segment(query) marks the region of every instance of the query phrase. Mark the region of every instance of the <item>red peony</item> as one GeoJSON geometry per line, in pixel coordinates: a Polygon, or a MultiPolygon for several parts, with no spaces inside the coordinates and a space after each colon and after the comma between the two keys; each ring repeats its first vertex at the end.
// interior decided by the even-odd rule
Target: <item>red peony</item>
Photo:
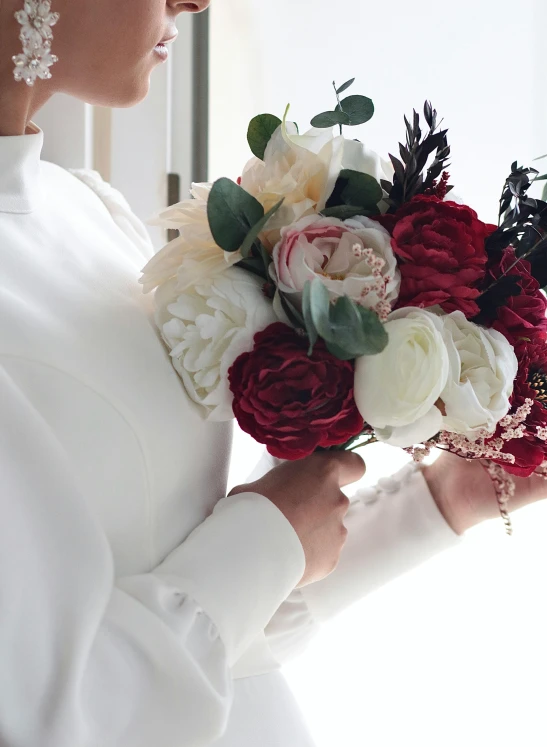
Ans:
{"type": "MultiPolygon", "coordinates": [[[[539,399],[538,384],[532,385],[535,373],[543,378],[547,372],[547,349],[544,342],[541,340],[536,343],[530,343],[525,346],[521,346],[517,354],[519,361],[519,369],[515,383],[512,403],[511,414],[523,404],[527,398],[534,400],[532,410],[525,422],[526,431],[522,438],[507,441],[502,451],[515,455],[515,463],[511,465],[501,461],[506,471],[519,477],[529,477],[547,458],[547,443],[537,437],[537,427],[547,428],[547,406],[539,399]]],[[[500,435],[500,428],[496,435],[500,435]]]]}
{"type": "Polygon", "coordinates": [[[308,357],[309,340],[285,324],[275,323],[256,335],[254,349],[238,358],[229,371],[230,388],[234,396],[233,411],[241,428],[259,442],[265,444],[272,455],[283,459],[296,460],[310,455],[319,447],[327,447],[342,444],[363,430],[364,424],[354,401],[354,362],[340,360],[329,353],[323,341],[319,340],[315,345],[312,356],[308,357]]]}
{"type": "Polygon", "coordinates": [[[394,251],[398,258],[402,279],[398,307],[411,306],[425,307],[439,305],[448,313],[455,310],[461,310],[467,318],[473,318],[479,311],[476,300],[480,292],[478,286],[484,277],[487,259],[485,240],[497,227],[482,222],[471,208],[433,196],[420,195],[414,198],[393,215],[383,216],[380,221],[391,233],[394,240],[394,251]]]}
{"type": "Polygon", "coordinates": [[[520,296],[510,296],[504,305],[497,308],[497,318],[491,326],[504,334],[515,349],[518,357],[521,347],[547,339],[547,300],[541,291],[539,283],[531,274],[531,267],[529,261],[521,260],[513,267],[516,258],[513,247],[506,250],[500,263],[493,267],[490,272],[493,278],[499,277],[503,272],[511,276],[517,276],[521,292],[520,296]]]}

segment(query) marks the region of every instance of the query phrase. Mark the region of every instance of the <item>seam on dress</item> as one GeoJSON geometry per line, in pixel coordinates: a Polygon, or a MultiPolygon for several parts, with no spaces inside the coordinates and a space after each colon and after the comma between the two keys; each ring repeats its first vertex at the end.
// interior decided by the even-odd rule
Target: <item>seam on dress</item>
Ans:
{"type": "MultiPolygon", "coordinates": [[[[156,524],[152,508],[151,491],[150,470],[149,463],[144,446],[129,418],[120,408],[120,407],[90,384],[66,370],[46,362],[21,355],[6,353],[0,353],[0,361],[9,359],[23,361],[44,367],[66,376],[80,384],[99,397],[116,412],[130,429],[134,436],[142,458],[144,469],[147,510],[147,517],[149,529],[148,545],[149,565],[151,570],[157,566],[157,556],[155,550],[156,524]]],[[[62,450],[66,453],[62,443],[55,437],[62,450]]]]}

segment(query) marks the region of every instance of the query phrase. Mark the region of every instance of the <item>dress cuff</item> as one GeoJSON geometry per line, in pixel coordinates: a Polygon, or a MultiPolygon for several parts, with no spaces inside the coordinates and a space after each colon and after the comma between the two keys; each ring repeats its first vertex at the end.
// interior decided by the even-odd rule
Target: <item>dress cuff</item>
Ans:
{"type": "Polygon", "coordinates": [[[216,626],[226,648],[229,665],[233,664],[265,628],[279,607],[301,580],[305,570],[305,555],[299,539],[291,524],[274,504],[263,496],[253,493],[243,493],[220,500],[210,517],[202,524],[156,569],[154,573],[173,577],[198,603],[216,626]]]}

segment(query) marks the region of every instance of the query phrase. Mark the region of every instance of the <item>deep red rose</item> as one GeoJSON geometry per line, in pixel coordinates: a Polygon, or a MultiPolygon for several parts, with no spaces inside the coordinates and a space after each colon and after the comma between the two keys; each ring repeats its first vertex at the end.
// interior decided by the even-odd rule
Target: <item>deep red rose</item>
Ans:
{"type": "Polygon", "coordinates": [[[541,291],[539,283],[531,274],[531,267],[529,261],[521,260],[513,267],[516,259],[514,249],[511,247],[505,251],[501,261],[490,269],[491,278],[498,278],[503,272],[511,276],[517,276],[521,292],[520,296],[510,296],[505,305],[498,307],[497,312],[497,318],[491,326],[504,334],[515,349],[518,357],[522,347],[529,344],[547,340],[547,300],[541,291]]]}
{"type": "Polygon", "coordinates": [[[402,279],[398,307],[411,306],[425,307],[439,305],[448,313],[455,310],[461,310],[468,319],[479,313],[476,299],[480,292],[477,287],[485,276],[487,259],[485,240],[497,227],[482,222],[471,208],[433,196],[418,195],[393,215],[382,216],[379,220],[391,233],[394,241],[394,250],[398,258],[402,279]]]}
{"type": "Polygon", "coordinates": [[[340,360],[329,353],[323,341],[319,340],[315,345],[312,356],[308,357],[309,340],[284,323],[274,323],[254,337],[254,350],[240,356],[228,372],[230,388],[234,396],[233,411],[241,428],[259,442],[265,444],[272,455],[283,459],[296,460],[310,455],[319,447],[327,447],[342,444],[363,430],[364,422],[354,402],[354,362],[340,360]]]}
{"type": "MultiPolygon", "coordinates": [[[[547,409],[544,403],[538,399],[538,391],[531,386],[532,377],[536,373],[547,374],[547,349],[544,341],[540,340],[520,347],[517,352],[519,363],[519,370],[516,378],[512,402],[511,413],[515,412],[528,398],[534,400],[531,412],[525,422],[526,429],[523,438],[506,441],[503,451],[515,455],[515,463],[511,465],[504,462],[500,462],[508,472],[519,477],[529,477],[547,458],[547,443],[537,437],[537,427],[547,428],[547,409]]],[[[496,436],[498,437],[503,429],[499,427],[496,436]]]]}

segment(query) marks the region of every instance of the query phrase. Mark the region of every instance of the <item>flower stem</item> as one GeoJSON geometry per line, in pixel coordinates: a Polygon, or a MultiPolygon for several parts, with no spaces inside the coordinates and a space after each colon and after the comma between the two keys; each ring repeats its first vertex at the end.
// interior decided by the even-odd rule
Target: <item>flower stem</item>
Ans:
{"type": "Polygon", "coordinates": [[[364,442],[359,443],[345,450],[348,451],[354,451],[362,447],[368,446],[369,445],[378,442],[378,439],[375,437],[370,437],[369,439],[364,442]]]}

